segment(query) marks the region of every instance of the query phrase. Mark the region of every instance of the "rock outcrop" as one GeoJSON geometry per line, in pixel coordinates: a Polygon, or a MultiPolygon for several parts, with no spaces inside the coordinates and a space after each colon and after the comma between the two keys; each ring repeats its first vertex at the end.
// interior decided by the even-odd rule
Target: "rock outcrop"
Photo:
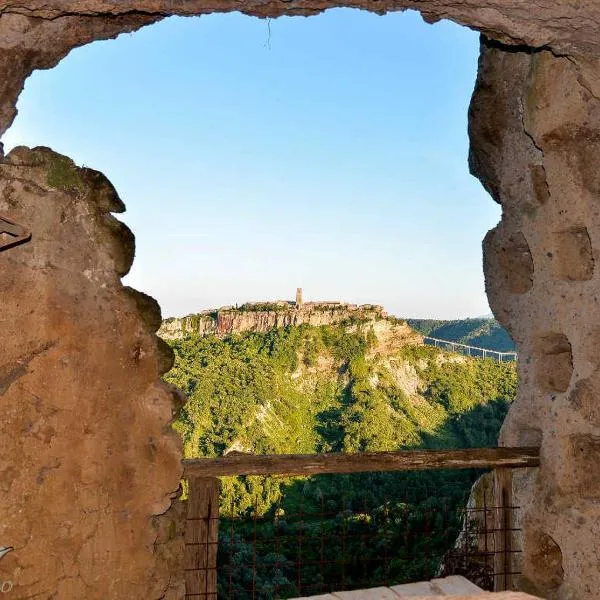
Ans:
{"type": "Polygon", "coordinates": [[[264,332],[281,327],[305,324],[318,326],[357,322],[374,322],[389,319],[382,306],[372,305],[357,305],[338,302],[308,302],[298,306],[291,302],[279,301],[277,302],[251,303],[245,304],[238,308],[228,307],[207,311],[181,318],[171,318],[164,321],[158,333],[163,339],[177,339],[189,333],[201,335],[211,335],[224,336],[247,331],[264,332]]]}
{"type": "Polygon", "coordinates": [[[600,142],[600,69],[596,58],[560,57],[547,50],[515,50],[484,40],[479,66],[479,74],[470,110],[471,168],[503,209],[502,221],[486,238],[484,243],[487,292],[496,317],[515,339],[519,356],[520,387],[502,430],[500,443],[509,446],[541,446],[541,467],[525,474],[514,489],[515,504],[522,507],[523,545],[523,574],[516,583],[522,589],[553,600],[591,600],[597,598],[600,581],[597,534],[600,529],[600,482],[598,463],[600,455],[600,426],[596,409],[600,388],[600,273],[597,266],[600,237],[600,183],[597,159],[600,142]]]}
{"type": "Polygon", "coordinates": [[[162,320],[157,302],[121,284],[121,277],[129,271],[134,252],[133,234],[111,214],[125,209],[110,182],[97,171],[76,168],[70,160],[47,149],[16,148],[0,165],[0,213],[8,213],[33,231],[31,242],[1,253],[0,293],[2,333],[0,372],[0,546],[13,547],[0,561],[0,579],[7,598],[114,599],[162,598],[177,583],[183,547],[176,516],[168,510],[178,491],[182,471],[180,439],[169,426],[181,401],[178,392],[159,378],[173,364],[170,349],[155,334],[162,320]]]}

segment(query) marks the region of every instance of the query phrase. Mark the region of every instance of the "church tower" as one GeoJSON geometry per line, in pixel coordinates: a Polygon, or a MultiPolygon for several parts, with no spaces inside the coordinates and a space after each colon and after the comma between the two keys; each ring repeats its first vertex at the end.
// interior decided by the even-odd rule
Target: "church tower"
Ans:
{"type": "Polygon", "coordinates": [[[302,306],[303,302],[303,292],[302,288],[297,288],[296,295],[296,306],[297,308],[302,306]]]}

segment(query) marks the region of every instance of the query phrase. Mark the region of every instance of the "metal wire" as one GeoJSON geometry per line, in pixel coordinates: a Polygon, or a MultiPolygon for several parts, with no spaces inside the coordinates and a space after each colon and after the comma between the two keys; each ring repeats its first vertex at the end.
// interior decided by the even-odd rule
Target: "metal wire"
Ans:
{"type": "MultiPolygon", "coordinates": [[[[259,514],[259,497],[254,498],[252,513],[246,517],[236,514],[233,499],[228,510],[221,509],[218,562],[215,568],[199,558],[194,568],[203,572],[205,582],[209,581],[207,569],[212,571],[211,582],[216,576],[219,600],[271,600],[370,587],[385,586],[455,574],[464,576],[486,590],[502,587],[509,578],[521,574],[517,569],[507,569],[509,556],[521,553],[521,548],[515,547],[520,529],[511,525],[517,522],[518,506],[499,507],[490,503],[486,492],[480,507],[455,510],[446,498],[436,503],[415,504],[406,496],[400,501],[386,499],[380,506],[371,502],[373,496],[366,490],[363,498],[342,498],[335,509],[329,510],[323,497],[312,504],[301,500],[298,512],[285,512],[280,503],[264,514],[259,514]]],[[[187,599],[216,598],[215,591],[207,588],[204,593],[186,594],[187,599]]],[[[207,540],[194,545],[208,549],[214,543],[208,540],[211,523],[207,517],[207,540]]]]}

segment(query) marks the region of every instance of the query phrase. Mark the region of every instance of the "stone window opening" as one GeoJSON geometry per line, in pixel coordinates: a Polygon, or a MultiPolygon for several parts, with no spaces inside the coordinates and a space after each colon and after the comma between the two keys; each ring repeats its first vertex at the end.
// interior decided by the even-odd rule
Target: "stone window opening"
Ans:
{"type": "MultiPolygon", "coordinates": [[[[120,277],[128,271],[133,255],[131,235],[111,214],[124,209],[112,185],[96,170],[76,168],[71,162],[44,149],[29,151],[23,149],[10,153],[0,164],[1,210],[14,212],[36,234],[36,242],[0,256],[3,261],[2,302],[4,316],[2,378],[1,484],[6,495],[0,522],[16,541],[0,563],[0,576],[21,574],[21,584],[59,598],[99,597],[164,597],[174,571],[167,548],[154,548],[155,528],[148,525],[168,510],[181,477],[179,441],[168,430],[178,394],[159,380],[169,363],[153,333],[158,328],[156,307],[149,297],[121,288],[120,277]],[[32,564],[17,558],[31,537],[62,540],[62,556],[40,549],[32,564]],[[77,458],[96,453],[111,459],[83,464],[77,458]],[[67,221],[87,224],[60,237],[67,221]],[[55,265],[61,265],[62,277],[52,277],[55,265]],[[40,493],[38,481],[51,483],[40,493]],[[51,477],[62,469],[69,477],[51,477]],[[91,323],[89,314],[103,315],[91,323]],[[139,439],[147,441],[140,453],[139,439]]],[[[521,389],[501,434],[501,445],[518,445],[533,428],[541,430],[542,464],[538,473],[525,473],[517,494],[524,508],[525,554],[522,588],[550,598],[591,600],[600,581],[593,534],[600,523],[595,504],[600,493],[585,473],[594,471],[598,433],[572,400],[580,382],[594,390],[599,359],[586,334],[599,315],[595,253],[598,236],[596,169],[598,117],[598,53],[595,4],[585,2],[576,13],[563,3],[546,0],[536,12],[518,2],[495,3],[494,11],[474,0],[463,4],[424,2],[419,6],[429,22],[446,16],[484,32],[478,78],[470,111],[471,168],[504,209],[501,224],[485,245],[486,288],[495,314],[514,336],[521,358],[521,389]],[[559,383],[543,369],[566,354],[570,356],[559,383]],[[509,44],[528,45],[532,51],[514,50],[509,44]],[[547,348],[559,338],[560,352],[547,348]]],[[[96,9],[83,12],[74,2],[7,4],[0,17],[0,63],[5,72],[0,105],[0,129],[5,132],[14,117],[16,99],[30,70],[54,66],[72,47],[146,25],[175,9],[159,3],[133,2],[140,10],[115,15],[99,0],[96,9]]],[[[318,12],[324,7],[248,4],[246,11],[261,16],[318,12]]],[[[195,3],[186,11],[203,12],[195,3]]]]}

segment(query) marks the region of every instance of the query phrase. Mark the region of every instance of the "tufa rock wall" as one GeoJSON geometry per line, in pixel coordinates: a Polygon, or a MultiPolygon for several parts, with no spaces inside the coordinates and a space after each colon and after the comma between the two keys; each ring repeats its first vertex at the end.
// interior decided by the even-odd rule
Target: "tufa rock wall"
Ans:
{"type": "Polygon", "coordinates": [[[165,339],[178,339],[189,333],[201,335],[211,335],[224,336],[247,331],[263,332],[282,327],[305,324],[318,326],[338,324],[345,322],[360,321],[373,322],[386,319],[387,315],[382,307],[371,305],[359,306],[341,303],[305,303],[299,306],[286,302],[247,304],[238,309],[229,307],[180,318],[172,318],[164,320],[157,334],[165,339]]]}
{"type": "MultiPolygon", "coordinates": [[[[428,21],[449,18],[484,32],[478,79],[470,112],[471,168],[503,208],[503,220],[485,239],[485,265],[488,294],[497,319],[510,331],[519,349],[521,388],[501,434],[504,445],[542,445],[541,469],[524,474],[515,498],[523,509],[524,573],[518,585],[543,597],[559,600],[591,600],[599,587],[600,483],[597,464],[600,453],[600,330],[598,263],[600,184],[598,167],[600,75],[600,4],[595,0],[539,0],[534,4],[520,0],[309,0],[43,0],[0,0],[0,134],[7,130],[16,113],[15,103],[26,78],[35,69],[52,67],[74,47],[136,29],[172,14],[200,14],[236,10],[263,17],[313,14],[335,6],[351,6],[379,12],[417,8],[428,21]]],[[[119,278],[129,267],[133,253],[132,237],[109,213],[123,209],[112,187],[96,172],[73,169],[71,162],[48,151],[19,149],[0,164],[0,210],[34,230],[33,242],[1,254],[2,334],[0,370],[0,484],[2,488],[0,544],[16,548],[0,560],[0,581],[14,581],[13,598],[155,599],[178,593],[181,546],[177,519],[166,512],[179,484],[181,450],[168,427],[178,395],[159,380],[171,363],[154,334],[161,321],[153,300],[122,287],[119,278]]]]}
{"type": "Polygon", "coordinates": [[[125,210],[111,184],[99,172],[76,168],[70,160],[47,149],[15,148],[0,165],[0,211],[33,230],[32,242],[0,253],[0,289],[2,345],[0,368],[0,545],[14,548],[0,560],[0,579],[9,598],[104,599],[140,599],[176,597],[182,549],[181,533],[169,508],[177,493],[182,470],[180,441],[169,426],[181,401],[178,393],[159,378],[173,363],[168,347],[155,334],[162,320],[156,301],[122,285],[120,279],[129,270],[134,254],[133,234],[110,214],[125,210]]]}
{"type": "Polygon", "coordinates": [[[578,0],[572,3],[561,0],[537,0],[534,6],[521,0],[382,0],[375,3],[369,0],[257,0],[236,1],[232,0],[0,0],[0,136],[7,130],[16,115],[16,103],[26,78],[36,69],[47,69],[53,67],[74,48],[96,40],[112,38],[123,32],[130,32],[171,15],[187,16],[236,11],[259,17],[308,16],[336,7],[353,7],[379,13],[415,9],[429,22],[448,19],[483,32],[487,37],[509,44],[552,49],[563,54],[581,54],[600,55],[600,4],[595,0],[578,0]]]}
{"type": "Polygon", "coordinates": [[[590,600],[597,598],[600,581],[598,538],[600,531],[600,422],[598,404],[600,385],[600,270],[597,265],[600,242],[600,177],[597,163],[600,147],[600,69],[596,58],[578,56],[560,57],[547,50],[511,49],[483,40],[478,79],[470,111],[471,168],[503,208],[502,222],[486,237],[484,245],[487,292],[496,317],[512,333],[519,354],[520,388],[501,432],[501,445],[541,445],[541,468],[520,476],[514,490],[516,505],[523,507],[523,575],[517,583],[521,589],[555,600],[590,600]]]}

